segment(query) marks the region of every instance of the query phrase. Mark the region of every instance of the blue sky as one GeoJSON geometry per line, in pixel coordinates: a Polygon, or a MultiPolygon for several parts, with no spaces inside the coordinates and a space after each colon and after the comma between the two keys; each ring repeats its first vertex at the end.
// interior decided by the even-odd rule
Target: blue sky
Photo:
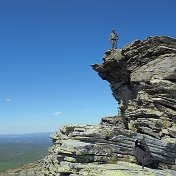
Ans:
{"type": "Polygon", "coordinates": [[[100,122],[101,117],[111,115],[117,114],[117,103],[113,97],[108,83],[100,79],[96,72],[89,66],[94,63],[101,63],[104,51],[110,48],[110,44],[108,40],[111,29],[115,28],[119,36],[118,48],[120,48],[136,39],[143,39],[148,36],[165,35],[176,38],[175,28],[176,29],[175,18],[176,20],[176,0],[87,0],[4,0],[0,0],[0,123],[0,133],[25,133],[51,131],[55,131],[65,124],[96,124],[100,122]]]}

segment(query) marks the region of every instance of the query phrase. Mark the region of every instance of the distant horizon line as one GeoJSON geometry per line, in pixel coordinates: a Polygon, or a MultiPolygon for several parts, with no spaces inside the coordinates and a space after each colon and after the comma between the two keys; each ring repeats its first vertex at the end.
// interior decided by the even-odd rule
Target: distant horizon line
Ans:
{"type": "Polygon", "coordinates": [[[22,135],[35,134],[48,133],[56,133],[54,132],[30,132],[32,133],[28,132],[24,133],[26,132],[22,133],[0,133],[0,135],[22,135]]]}

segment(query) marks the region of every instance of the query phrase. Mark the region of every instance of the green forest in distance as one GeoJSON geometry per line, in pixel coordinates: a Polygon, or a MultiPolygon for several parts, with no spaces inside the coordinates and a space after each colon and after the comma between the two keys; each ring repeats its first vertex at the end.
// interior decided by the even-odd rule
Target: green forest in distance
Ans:
{"type": "Polygon", "coordinates": [[[14,135],[0,135],[0,172],[7,171],[5,170],[17,168],[23,165],[34,161],[39,160],[46,156],[48,152],[48,148],[52,145],[50,138],[50,133],[36,133],[32,134],[14,135]]]}

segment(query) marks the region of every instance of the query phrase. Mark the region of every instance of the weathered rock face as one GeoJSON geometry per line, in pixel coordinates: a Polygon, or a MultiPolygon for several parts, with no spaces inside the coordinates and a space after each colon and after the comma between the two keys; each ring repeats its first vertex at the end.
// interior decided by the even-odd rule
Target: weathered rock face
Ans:
{"type": "Polygon", "coordinates": [[[104,64],[96,64],[92,67],[97,71],[101,78],[109,82],[114,96],[119,103],[120,111],[119,115],[112,117],[103,118],[100,125],[74,125],[67,125],[51,137],[54,145],[49,150],[49,154],[44,160],[44,175],[59,176],[100,176],[105,175],[109,176],[114,175],[165,175],[176,175],[176,171],[166,170],[155,170],[147,169],[143,171],[140,166],[128,162],[135,162],[133,151],[134,143],[136,139],[144,138],[149,147],[151,152],[154,157],[160,160],[161,164],[170,168],[174,167],[176,155],[176,66],[176,40],[168,37],[150,37],[142,41],[136,41],[128,45],[122,49],[118,49],[113,51],[110,50],[105,53],[104,64]]]}
{"type": "Polygon", "coordinates": [[[165,137],[176,137],[176,63],[176,40],[168,37],[149,37],[142,41],[138,40],[128,45],[121,50],[110,51],[110,50],[105,53],[104,62],[103,64],[97,64],[93,65],[94,70],[96,70],[101,78],[109,82],[115,99],[118,101],[120,110],[120,116],[121,116],[126,128],[155,137],[159,139],[165,137]]]}
{"type": "MultiPolygon", "coordinates": [[[[49,156],[45,158],[45,175],[50,175],[63,174],[68,175],[75,174],[85,176],[83,175],[87,175],[88,169],[90,173],[96,172],[98,168],[100,169],[106,166],[106,170],[116,167],[118,174],[118,169],[119,165],[118,161],[122,161],[135,162],[133,154],[133,149],[135,140],[143,137],[139,133],[113,126],[101,125],[94,126],[90,125],[81,126],[65,125],[62,129],[52,136],[53,141],[54,145],[49,150],[49,156]],[[103,165],[108,164],[110,165],[103,165]]],[[[153,137],[147,136],[149,135],[145,135],[145,140],[150,148],[152,154],[156,157],[162,162],[170,165],[174,165],[175,160],[176,156],[176,144],[172,143],[167,143],[153,137]]],[[[136,166],[136,172],[141,171],[141,167],[136,166]]],[[[99,172],[101,173],[96,175],[100,175],[103,173],[99,172]]],[[[172,173],[176,174],[176,172],[172,173]]]]}

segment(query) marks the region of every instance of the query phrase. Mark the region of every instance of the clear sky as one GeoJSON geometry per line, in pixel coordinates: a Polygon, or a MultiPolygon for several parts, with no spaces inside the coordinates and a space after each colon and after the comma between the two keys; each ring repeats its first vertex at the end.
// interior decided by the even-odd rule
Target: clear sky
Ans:
{"type": "Polygon", "coordinates": [[[118,48],[120,48],[136,39],[143,39],[148,36],[165,35],[176,38],[176,0],[0,0],[0,133],[25,133],[51,131],[56,131],[64,124],[98,124],[102,116],[117,115],[117,103],[112,95],[108,82],[102,80],[90,66],[92,63],[101,63],[104,51],[110,48],[110,44],[108,39],[112,28],[115,28],[119,36],[118,48]]]}

